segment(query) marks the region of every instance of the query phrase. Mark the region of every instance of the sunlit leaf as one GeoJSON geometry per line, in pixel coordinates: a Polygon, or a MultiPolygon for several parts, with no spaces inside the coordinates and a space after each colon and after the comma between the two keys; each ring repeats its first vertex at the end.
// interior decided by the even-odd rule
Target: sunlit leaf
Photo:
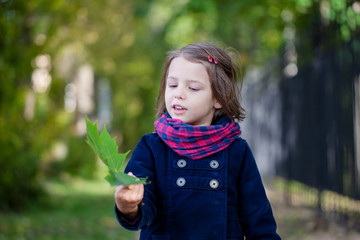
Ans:
{"type": "Polygon", "coordinates": [[[109,182],[111,186],[122,185],[141,184],[147,184],[147,178],[137,178],[128,175],[121,171],[122,167],[127,156],[129,152],[123,153],[118,153],[118,147],[116,143],[116,139],[111,137],[107,130],[105,125],[99,136],[97,126],[97,120],[94,124],[86,117],[86,123],[88,136],[86,141],[97,155],[108,168],[110,173],[104,178],[109,182]]]}

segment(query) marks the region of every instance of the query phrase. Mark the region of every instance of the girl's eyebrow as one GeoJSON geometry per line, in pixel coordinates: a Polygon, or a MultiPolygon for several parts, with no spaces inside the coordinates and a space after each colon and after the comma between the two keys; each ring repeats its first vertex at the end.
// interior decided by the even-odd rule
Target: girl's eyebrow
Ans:
{"type": "Polygon", "coordinates": [[[177,80],[177,78],[172,76],[168,76],[167,79],[170,79],[177,80]]]}
{"type": "MultiPolygon", "coordinates": [[[[197,80],[191,79],[187,79],[189,80],[185,80],[185,82],[192,83],[205,84],[202,82],[197,80]]],[[[168,76],[167,79],[172,80],[178,80],[178,78],[173,76],[168,76]]]]}

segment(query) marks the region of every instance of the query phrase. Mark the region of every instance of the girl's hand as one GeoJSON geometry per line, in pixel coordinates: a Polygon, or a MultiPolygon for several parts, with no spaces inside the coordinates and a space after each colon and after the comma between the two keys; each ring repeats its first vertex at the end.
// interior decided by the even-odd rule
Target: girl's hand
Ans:
{"type": "MultiPolygon", "coordinates": [[[[129,220],[134,220],[137,216],[139,211],[138,206],[142,200],[143,199],[144,191],[144,185],[142,184],[136,184],[132,185],[126,186],[121,185],[117,186],[115,192],[115,199],[116,205],[119,211],[129,220]]],[[[128,175],[136,177],[130,172],[129,171],[128,175]]]]}

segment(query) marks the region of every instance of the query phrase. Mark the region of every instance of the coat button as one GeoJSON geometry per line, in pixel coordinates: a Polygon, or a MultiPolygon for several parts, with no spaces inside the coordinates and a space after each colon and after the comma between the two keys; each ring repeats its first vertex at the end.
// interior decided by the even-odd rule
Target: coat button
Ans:
{"type": "Polygon", "coordinates": [[[210,167],[214,169],[217,169],[219,166],[219,162],[216,160],[212,160],[210,163],[210,167]]]}
{"type": "Polygon", "coordinates": [[[178,178],[176,182],[177,186],[182,187],[185,185],[186,181],[184,178],[180,177],[181,178],[178,178]]]}
{"type": "Polygon", "coordinates": [[[212,189],[217,189],[219,185],[219,182],[217,180],[213,179],[212,179],[209,184],[212,189]]]}
{"type": "Polygon", "coordinates": [[[184,168],[187,164],[187,162],[185,160],[181,159],[179,161],[178,159],[177,166],[180,168],[184,168]]]}

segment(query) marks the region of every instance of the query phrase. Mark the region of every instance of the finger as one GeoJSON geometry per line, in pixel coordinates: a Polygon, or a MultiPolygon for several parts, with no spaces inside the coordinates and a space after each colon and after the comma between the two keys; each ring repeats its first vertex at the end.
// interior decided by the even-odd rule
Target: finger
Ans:
{"type": "Polygon", "coordinates": [[[138,199],[142,200],[144,195],[144,185],[143,184],[139,184],[138,199]]]}
{"type": "Polygon", "coordinates": [[[129,190],[129,186],[121,185],[120,185],[116,187],[115,192],[115,193],[124,192],[128,191],[129,190]]]}
{"type": "Polygon", "coordinates": [[[140,192],[138,184],[135,185],[131,185],[131,186],[130,190],[131,189],[128,193],[127,197],[127,201],[132,202],[130,203],[136,204],[140,201],[138,195],[139,197],[139,190],[140,192]]]}
{"type": "Polygon", "coordinates": [[[117,197],[119,193],[123,188],[123,186],[121,185],[117,186],[115,189],[115,194],[114,192],[115,199],[117,197]]]}
{"type": "Polygon", "coordinates": [[[115,199],[119,199],[119,200],[123,199],[123,200],[128,198],[129,194],[131,194],[131,188],[130,190],[129,186],[119,185],[121,186],[116,187],[115,194],[114,193],[115,199]]]}
{"type": "Polygon", "coordinates": [[[138,200],[136,201],[141,201],[143,197],[143,195],[144,189],[143,191],[144,185],[142,184],[136,184],[136,192],[134,192],[134,197],[138,200]]]}
{"type": "Polygon", "coordinates": [[[115,192],[118,192],[124,189],[125,186],[124,185],[120,185],[115,188],[115,192]]]}
{"type": "Polygon", "coordinates": [[[138,197],[140,189],[140,184],[135,184],[134,187],[134,198],[137,199],[138,199],[138,197]]]}
{"type": "Polygon", "coordinates": [[[136,201],[137,189],[137,185],[136,185],[132,184],[134,185],[129,185],[129,191],[127,196],[129,201],[134,202],[136,201]]]}
{"type": "Polygon", "coordinates": [[[139,181],[139,177],[138,179],[132,172],[129,172],[128,175],[136,178],[136,181],[139,181]]]}

